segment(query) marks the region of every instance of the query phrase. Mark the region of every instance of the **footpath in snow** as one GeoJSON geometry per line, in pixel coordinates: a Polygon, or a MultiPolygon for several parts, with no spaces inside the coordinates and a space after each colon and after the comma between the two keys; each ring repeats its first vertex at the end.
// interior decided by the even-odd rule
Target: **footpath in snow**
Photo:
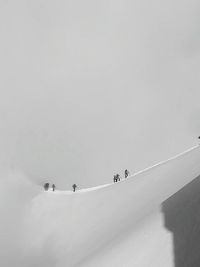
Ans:
{"type": "MultiPolygon", "coordinates": [[[[123,178],[119,181],[122,182],[126,181],[126,180],[131,178],[135,178],[137,175],[142,174],[151,170],[154,168],[167,164],[170,162],[175,160],[193,151],[194,150],[199,148],[199,145],[193,147],[166,160],[164,160],[154,165],[137,172],[132,175],[129,175],[128,178],[123,178]]],[[[76,194],[79,193],[89,192],[92,191],[96,190],[109,186],[114,185],[114,183],[108,183],[110,184],[105,184],[89,188],[81,189],[77,189],[76,194]]],[[[61,190],[57,190],[53,193],[66,194],[70,194],[74,193],[74,192],[66,190],[66,191],[61,190]]],[[[48,192],[52,192],[52,190],[50,188],[48,192]]]]}

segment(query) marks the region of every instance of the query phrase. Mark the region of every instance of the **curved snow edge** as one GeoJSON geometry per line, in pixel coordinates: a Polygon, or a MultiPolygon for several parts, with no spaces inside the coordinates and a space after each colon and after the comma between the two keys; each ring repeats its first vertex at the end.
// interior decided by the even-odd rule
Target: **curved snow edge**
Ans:
{"type": "MultiPolygon", "coordinates": [[[[118,183],[126,181],[128,179],[132,178],[148,171],[157,167],[165,164],[187,154],[196,149],[200,147],[199,145],[192,147],[166,160],[160,161],[160,162],[153,165],[135,173],[134,174],[129,176],[128,178],[124,178],[119,182],[118,183]]],[[[98,190],[115,184],[113,183],[108,183],[110,184],[105,184],[93,187],[82,189],[76,191],[76,195],[78,193],[83,193],[98,190]]],[[[74,194],[74,192],[67,190],[57,190],[53,193],[56,194],[56,193],[63,194],[74,194]]],[[[47,191],[50,192],[52,191],[47,191]]]]}

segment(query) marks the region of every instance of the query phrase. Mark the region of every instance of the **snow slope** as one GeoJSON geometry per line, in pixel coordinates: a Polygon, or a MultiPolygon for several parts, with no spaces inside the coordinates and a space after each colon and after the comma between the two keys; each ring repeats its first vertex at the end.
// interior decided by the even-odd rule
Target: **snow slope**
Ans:
{"type": "Polygon", "coordinates": [[[26,245],[24,251],[23,263],[27,266],[56,266],[60,267],[83,266],[134,266],[161,266],[160,260],[165,259],[163,266],[173,266],[173,244],[171,234],[165,229],[164,225],[163,216],[160,211],[160,204],[200,174],[200,147],[197,146],[173,158],[140,172],[125,180],[114,184],[100,186],[92,189],[81,190],[75,193],[62,191],[52,192],[42,192],[32,200],[25,223],[26,227],[26,245]],[[121,261],[115,256],[120,255],[121,261]],[[159,252],[161,257],[155,257],[159,252]]]}

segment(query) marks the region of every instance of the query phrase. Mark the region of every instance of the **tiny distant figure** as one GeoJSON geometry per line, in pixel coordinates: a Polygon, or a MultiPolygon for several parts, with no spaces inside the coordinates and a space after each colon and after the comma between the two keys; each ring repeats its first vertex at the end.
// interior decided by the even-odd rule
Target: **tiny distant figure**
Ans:
{"type": "Polygon", "coordinates": [[[121,175],[118,174],[114,175],[114,183],[120,181],[120,176],[121,175]]]}
{"type": "Polygon", "coordinates": [[[114,180],[113,178],[115,184],[116,181],[117,183],[117,177],[118,176],[114,175],[114,180]]]}
{"type": "Polygon", "coordinates": [[[200,136],[197,138],[200,139],[200,136]]]}
{"type": "Polygon", "coordinates": [[[52,191],[54,192],[56,187],[54,183],[52,186],[52,191]]]}
{"type": "Polygon", "coordinates": [[[75,185],[74,183],[72,187],[73,187],[73,192],[75,192],[77,187],[76,183],[75,185]]]}
{"type": "Polygon", "coordinates": [[[117,182],[120,181],[120,176],[121,175],[117,174],[116,175],[117,182]]]}
{"type": "Polygon", "coordinates": [[[45,183],[44,186],[44,190],[47,191],[48,191],[49,187],[49,183],[45,183]]]}
{"type": "Polygon", "coordinates": [[[125,178],[127,178],[130,174],[128,170],[126,168],[125,173],[125,178]]]}

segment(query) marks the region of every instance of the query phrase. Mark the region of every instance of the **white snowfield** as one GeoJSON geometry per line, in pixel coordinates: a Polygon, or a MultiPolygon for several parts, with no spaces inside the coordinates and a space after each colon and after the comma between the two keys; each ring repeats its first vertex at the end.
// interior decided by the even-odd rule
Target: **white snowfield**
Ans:
{"type": "Polygon", "coordinates": [[[127,267],[170,267],[174,266],[173,239],[172,233],[165,228],[163,214],[161,210],[161,206],[163,202],[195,178],[200,174],[200,147],[196,146],[168,160],[139,172],[120,182],[105,185],[89,189],[80,190],[74,193],[68,191],[42,192],[32,200],[30,213],[26,222],[27,232],[31,233],[27,238],[26,248],[24,252],[26,256],[27,266],[43,266],[70,267],[74,266],[89,267],[127,267]]]}

